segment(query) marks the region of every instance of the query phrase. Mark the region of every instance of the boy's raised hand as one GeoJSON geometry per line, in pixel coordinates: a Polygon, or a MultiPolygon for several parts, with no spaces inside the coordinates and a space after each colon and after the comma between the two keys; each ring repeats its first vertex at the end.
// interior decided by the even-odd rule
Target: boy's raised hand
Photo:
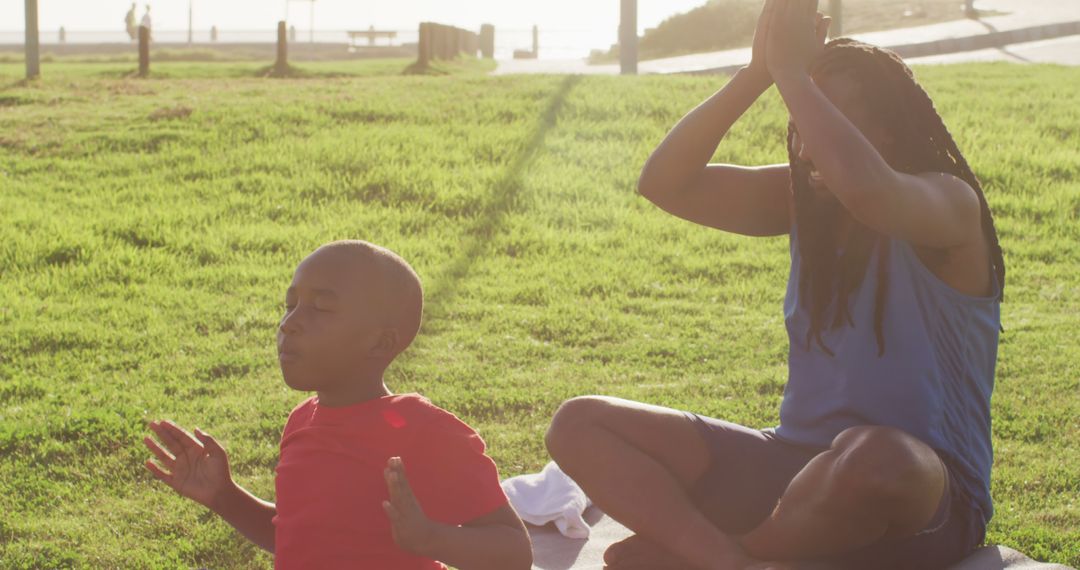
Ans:
{"type": "Polygon", "coordinates": [[[158,479],[164,482],[181,495],[212,509],[223,491],[227,490],[231,476],[226,452],[214,438],[196,428],[194,437],[168,420],[150,422],[149,427],[160,440],[160,444],[148,435],[143,442],[160,462],[160,466],[150,459],[146,461],[146,468],[158,479]]]}
{"type": "Polygon", "coordinates": [[[389,490],[390,501],[384,501],[383,506],[391,522],[393,539],[400,548],[417,556],[431,557],[431,551],[436,537],[438,525],[429,519],[423,512],[413,493],[406,477],[403,463],[400,457],[391,457],[388,462],[383,474],[389,490]]]}

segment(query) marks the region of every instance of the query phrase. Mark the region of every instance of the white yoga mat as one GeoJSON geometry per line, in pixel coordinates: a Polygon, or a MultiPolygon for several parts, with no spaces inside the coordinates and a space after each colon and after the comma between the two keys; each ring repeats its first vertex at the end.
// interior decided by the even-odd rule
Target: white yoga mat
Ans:
{"type": "MultiPolygon", "coordinates": [[[[603,553],[607,546],[630,535],[630,531],[594,507],[585,511],[585,520],[591,527],[590,537],[585,540],[565,538],[551,525],[540,527],[528,525],[534,547],[534,570],[599,570],[603,568],[603,553]]],[[[964,561],[948,570],[1075,570],[1062,565],[1039,563],[1010,548],[999,546],[987,546],[976,551],[964,561]]]]}

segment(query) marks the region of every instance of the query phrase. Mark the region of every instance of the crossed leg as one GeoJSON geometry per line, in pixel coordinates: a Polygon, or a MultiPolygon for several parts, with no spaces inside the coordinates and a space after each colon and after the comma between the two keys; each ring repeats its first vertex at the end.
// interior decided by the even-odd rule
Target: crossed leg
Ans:
{"type": "Polygon", "coordinates": [[[944,488],[944,466],[930,447],[897,429],[873,426],[854,427],[838,435],[830,449],[813,458],[793,479],[771,515],[753,530],[741,536],[729,536],[714,526],[689,498],[688,490],[705,472],[711,461],[709,445],[687,414],[670,409],[613,398],[591,396],[571,399],[560,407],[546,436],[549,452],[562,469],[580,485],[598,507],[648,541],[664,547],[691,568],[725,570],[754,567],[757,560],[796,560],[842,553],[885,538],[912,535],[932,518],[944,488]]]}

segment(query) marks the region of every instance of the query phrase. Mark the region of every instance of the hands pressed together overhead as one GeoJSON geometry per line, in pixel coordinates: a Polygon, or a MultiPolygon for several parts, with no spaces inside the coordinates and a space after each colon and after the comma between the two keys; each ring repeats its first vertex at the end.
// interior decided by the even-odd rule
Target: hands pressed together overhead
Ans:
{"type": "Polygon", "coordinates": [[[812,62],[823,50],[832,19],[818,11],[818,0],[766,0],[755,32],[752,59],[748,69],[771,81],[786,75],[806,72],[812,62]]]}

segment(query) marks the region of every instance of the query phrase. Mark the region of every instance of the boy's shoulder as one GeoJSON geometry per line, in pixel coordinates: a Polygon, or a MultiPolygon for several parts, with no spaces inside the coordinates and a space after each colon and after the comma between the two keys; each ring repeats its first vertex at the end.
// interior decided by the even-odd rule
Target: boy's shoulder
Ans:
{"type": "Polygon", "coordinates": [[[421,432],[433,429],[461,432],[476,433],[471,427],[453,413],[434,404],[428,398],[416,393],[394,395],[386,407],[382,410],[383,418],[391,427],[402,427],[411,426],[421,432]]]}
{"type": "Polygon", "coordinates": [[[292,426],[299,424],[306,423],[313,416],[316,405],[317,396],[311,396],[298,404],[290,411],[284,427],[284,433],[290,432],[292,426]]]}
{"type": "Polygon", "coordinates": [[[319,418],[338,424],[350,425],[357,428],[373,428],[373,422],[381,427],[413,434],[447,434],[476,435],[475,431],[455,414],[436,405],[424,396],[416,393],[409,393],[389,396],[351,406],[347,409],[335,409],[319,408],[317,396],[310,397],[297,404],[290,413],[284,429],[286,433],[305,425],[322,423],[319,418]]]}

